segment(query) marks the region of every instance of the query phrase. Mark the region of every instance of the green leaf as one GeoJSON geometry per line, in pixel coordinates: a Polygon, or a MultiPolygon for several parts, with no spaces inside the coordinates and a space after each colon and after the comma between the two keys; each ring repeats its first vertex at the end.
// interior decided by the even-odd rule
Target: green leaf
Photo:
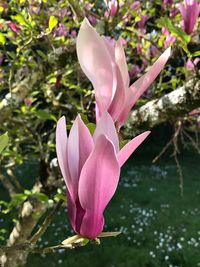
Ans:
{"type": "Polygon", "coordinates": [[[59,193],[58,193],[54,196],[54,200],[57,202],[60,202],[58,201],[63,200],[65,203],[67,201],[66,196],[66,195],[59,193]]]}
{"type": "Polygon", "coordinates": [[[48,27],[50,31],[51,32],[55,27],[58,23],[58,19],[54,16],[50,16],[49,20],[49,24],[48,27]]]}
{"type": "Polygon", "coordinates": [[[121,232],[102,232],[98,237],[98,238],[109,237],[115,237],[121,234],[121,232]]]}
{"type": "Polygon", "coordinates": [[[182,41],[187,44],[190,42],[191,37],[184,32],[181,28],[174,26],[172,22],[169,18],[165,17],[161,18],[156,20],[158,26],[161,27],[166,27],[170,32],[172,34],[178,38],[182,41]]]}
{"type": "Polygon", "coordinates": [[[90,123],[86,124],[86,125],[89,130],[91,134],[92,136],[96,128],[96,125],[93,123],[90,123]]]}
{"type": "Polygon", "coordinates": [[[87,115],[84,114],[82,113],[80,114],[81,118],[85,124],[89,124],[90,123],[88,119],[87,115]]]}
{"type": "Polygon", "coordinates": [[[12,199],[10,203],[11,207],[20,205],[21,204],[26,200],[28,196],[23,193],[18,193],[20,194],[15,194],[12,199]]]}
{"type": "Polygon", "coordinates": [[[17,21],[20,25],[25,26],[30,28],[30,24],[27,22],[23,16],[24,15],[18,14],[14,16],[11,16],[12,19],[17,21]]]}
{"type": "Polygon", "coordinates": [[[36,50],[38,54],[39,55],[44,59],[46,60],[47,59],[47,55],[40,50],[36,50]]]}
{"type": "Polygon", "coordinates": [[[44,110],[37,110],[39,111],[35,111],[35,113],[38,118],[42,120],[55,120],[53,121],[57,122],[56,117],[52,114],[51,114],[48,112],[44,110]]]}
{"type": "Polygon", "coordinates": [[[13,51],[7,51],[7,53],[11,59],[15,59],[16,55],[13,51]]]}
{"type": "Polygon", "coordinates": [[[2,35],[4,34],[0,32],[0,43],[4,45],[6,43],[6,39],[4,35],[2,35]]]}
{"type": "Polygon", "coordinates": [[[193,57],[197,57],[200,56],[200,51],[197,51],[193,53],[192,54],[193,57]]]}
{"type": "Polygon", "coordinates": [[[6,133],[0,136],[0,154],[3,150],[7,145],[8,143],[8,134],[6,133]]]}
{"type": "Polygon", "coordinates": [[[38,193],[34,195],[42,202],[47,203],[49,199],[47,195],[43,193],[38,193]]]}

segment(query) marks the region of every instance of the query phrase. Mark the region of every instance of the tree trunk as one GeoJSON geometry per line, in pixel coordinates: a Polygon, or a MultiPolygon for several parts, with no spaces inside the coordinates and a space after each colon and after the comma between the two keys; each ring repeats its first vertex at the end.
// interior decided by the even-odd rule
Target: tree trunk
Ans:
{"type": "MultiPolygon", "coordinates": [[[[11,233],[7,242],[7,246],[11,246],[19,244],[23,244],[27,242],[40,217],[43,215],[47,208],[47,204],[42,202],[38,199],[34,199],[24,202],[24,203],[20,212],[19,220],[16,224],[11,233]]],[[[25,264],[28,255],[28,251],[24,250],[8,250],[7,252],[0,257],[0,266],[3,267],[14,267],[18,266],[18,264],[22,265],[25,264]]],[[[40,188],[37,184],[34,188],[35,192],[39,192],[40,188]]]]}

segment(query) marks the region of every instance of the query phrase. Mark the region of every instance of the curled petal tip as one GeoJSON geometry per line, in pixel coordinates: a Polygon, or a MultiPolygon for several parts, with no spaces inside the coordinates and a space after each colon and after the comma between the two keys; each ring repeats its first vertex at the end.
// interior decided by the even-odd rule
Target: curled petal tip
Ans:
{"type": "Polygon", "coordinates": [[[147,136],[152,132],[150,131],[146,131],[144,134],[146,133],[146,137],[147,136]]]}
{"type": "Polygon", "coordinates": [[[64,114],[58,121],[57,123],[61,124],[59,123],[65,123],[66,121],[64,114]]]}
{"type": "Polygon", "coordinates": [[[61,133],[59,132],[64,130],[62,129],[63,127],[65,132],[66,130],[66,120],[65,116],[63,116],[57,121],[56,134],[60,134],[61,133]]]}
{"type": "Polygon", "coordinates": [[[146,131],[139,135],[134,138],[122,148],[118,154],[118,160],[121,168],[123,165],[126,161],[137,148],[147,137],[150,133],[150,131],[146,131]]]}

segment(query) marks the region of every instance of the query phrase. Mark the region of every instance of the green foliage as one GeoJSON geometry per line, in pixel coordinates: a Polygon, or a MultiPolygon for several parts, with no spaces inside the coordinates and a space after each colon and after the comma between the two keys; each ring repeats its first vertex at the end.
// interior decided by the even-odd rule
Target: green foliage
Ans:
{"type": "Polygon", "coordinates": [[[88,127],[88,128],[91,134],[93,134],[96,128],[96,124],[92,123],[89,123],[85,125],[88,127]]]}
{"type": "Polygon", "coordinates": [[[39,110],[35,111],[36,116],[40,119],[45,121],[48,120],[52,120],[56,122],[57,122],[56,118],[53,114],[49,114],[47,111],[43,110],[39,110]]]}
{"type": "Polygon", "coordinates": [[[49,21],[49,25],[48,27],[50,31],[51,33],[52,31],[56,26],[58,23],[58,19],[54,16],[50,16],[49,21]]]}
{"type": "Polygon", "coordinates": [[[0,44],[5,45],[6,41],[6,39],[4,35],[2,35],[4,34],[0,32],[0,44]]]}
{"type": "Polygon", "coordinates": [[[172,20],[167,17],[162,17],[164,18],[159,18],[157,21],[157,25],[160,27],[166,27],[170,32],[172,34],[179,38],[180,38],[180,39],[183,43],[187,45],[190,42],[191,38],[191,37],[184,32],[180,27],[174,26],[174,25],[172,21],[172,20]]]}
{"type": "Polygon", "coordinates": [[[7,146],[9,138],[8,140],[8,134],[6,133],[0,136],[0,154],[6,146],[7,146]]]}

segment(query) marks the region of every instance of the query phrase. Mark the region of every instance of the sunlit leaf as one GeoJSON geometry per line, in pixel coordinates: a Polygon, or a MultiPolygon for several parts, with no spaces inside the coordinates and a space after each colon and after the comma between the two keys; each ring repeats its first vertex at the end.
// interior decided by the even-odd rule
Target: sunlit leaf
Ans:
{"type": "Polygon", "coordinates": [[[38,118],[42,120],[53,120],[57,122],[56,117],[52,114],[51,114],[48,112],[44,110],[39,110],[35,111],[35,113],[38,118]]]}
{"type": "Polygon", "coordinates": [[[6,133],[0,136],[0,154],[3,150],[7,145],[8,143],[8,134],[6,133]]]}
{"type": "Polygon", "coordinates": [[[6,39],[4,35],[2,35],[4,34],[0,32],[0,43],[4,45],[6,43],[6,39]]]}
{"type": "Polygon", "coordinates": [[[21,14],[18,14],[14,16],[11,16],[12,19],[17,21],[20,25],[28,27],[30,27],[30,25],[29,24],[21,14]]]}
{"type": "Polygon", "coordinates": [[[38,194],[33,194],[42,202],[47,203],[49,199],[47,195],[43,193],[36,193],[38,194]]]}
{"type": "Polygon", "coordinates": [[[192,54],[193,57],[197,57],[200,56],[200,51],[197,51],[193,53],[192,54]]]}
{"type": "Polygon", "coordinates": [[[58,19],[54,16],[50,16],[49,20],[49,24],[48,27],[50,31],[51,32],[55,27],[58,23],[58,19]]]}
{"type": "Polygon", "coordinates": [[[12,207],[15,206],[17,206],[21,204],[26,200],[28,196],[27,195],[23,193],[18,193],[20,194],[15,194],[12,199],[11,203],[10,203],[12,207]]]}
{"type": "Polygon", "coordinates": [[[93,123],[89,123],[85,125],[87,126],[87,127],[92,135],[93,135],[94,132],[96,128],[96,125],[93,123]]]}

